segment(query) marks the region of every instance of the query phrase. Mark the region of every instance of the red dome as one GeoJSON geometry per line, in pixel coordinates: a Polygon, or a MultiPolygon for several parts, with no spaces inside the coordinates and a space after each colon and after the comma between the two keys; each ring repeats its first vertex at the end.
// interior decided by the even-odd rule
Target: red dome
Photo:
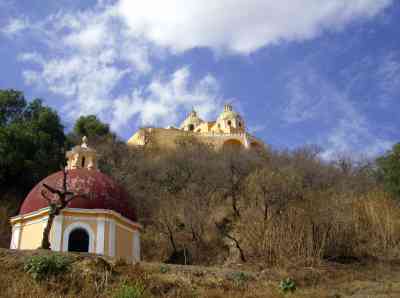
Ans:
{"type": "MultiPolygon", "coordinates": [[[[136,215],[134,210],[130,205],[128,194],[108,176],[96,170],[78,169],[68,170],[67,183],[67,189],[78,194],[87,194],[89,197],[78,197],[71,201],[67,207],[71,208],[94,209],[101,209],[112,210],[131,220],[136,221],[136,215]]],[[[44,179],[34,187],[23,202],[20,212],[21,215],[36,211],[40,209],[48,207],[48,203],[43,197],[41,193],[44,188],[42,183],[58,189],[62,189],[63,177],[63,172],[61,171],[51,175],[44,179]]]]}

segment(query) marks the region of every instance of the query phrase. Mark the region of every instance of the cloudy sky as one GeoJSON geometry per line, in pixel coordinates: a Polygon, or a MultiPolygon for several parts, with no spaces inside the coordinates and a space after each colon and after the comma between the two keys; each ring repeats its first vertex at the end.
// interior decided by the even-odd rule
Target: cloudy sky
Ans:
{"type": "Polygon", "coordinates": [[[12,88],[24,91],[28,98],[41,98],[60,113],[65,126],[69,129],[79,115],[96,114],[125,140],[139,127],[178,125],[193,106],[203,117],[210,120],[218,115],[224,102],[231,102],[247,121],[248,129],[274,148],[293,148],[307,144],[317,144],[323,147],[326,158],[340,152],[371,156],[381,153],[400,140],[400,0],[182,0],[57,0],[0,0],[0,89],[12,88]]]}

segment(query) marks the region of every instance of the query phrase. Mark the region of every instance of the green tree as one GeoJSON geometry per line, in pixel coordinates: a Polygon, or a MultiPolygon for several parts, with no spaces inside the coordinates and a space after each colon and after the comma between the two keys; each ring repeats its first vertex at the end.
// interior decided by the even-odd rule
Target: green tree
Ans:
{"type": "Polygon", "coordinates": [[[73,131],[73,133],[76,137],[81,138],[86,135],[89,139],[99,137],[104,137],[112,134],[111,133],[108,124],[103,123],[94,115],[91,115],[87,116],[83,116],[79,117],[75,124],[73,131]]]}
{"type": "Polygon", "coordinates": [[[400,142],[399,144],[394,145],[392,149],[383,156],[377,159],[378,171],[379,176],[382,180],[387,191],[391,192],[396,196],[400,198],[400,142]]]}
{"type": "Polygon", "coordinates": [[[5,192],[13,190],[17,190],[21,195],[26,193],[41,179],[51,173],[59,169],[64,160],[64,149],[65,137],[62,124],[59,117],[55,111],[48,107],[44,106],[41,100],[36,99],[28,103],[25,98],[22,92],[11,90],[0,90],[0,190],[5,192]]]}
{"type": "Polygon", "coordinates": [[[0,90],[0,126],[4,126],[9,123],[14,121],[20,117],[26,104],[26,102],[22,92],[17,91],[12,89],[10,90],[0,90]]]}

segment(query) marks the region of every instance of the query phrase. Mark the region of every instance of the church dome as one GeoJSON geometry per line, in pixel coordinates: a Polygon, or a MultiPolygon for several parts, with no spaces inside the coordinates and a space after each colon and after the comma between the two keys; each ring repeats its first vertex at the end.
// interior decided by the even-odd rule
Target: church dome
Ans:
{"type": "Polygon", "coordinates": [[[191,131],[195,129],[196,127],[205,122],[199,117],[198,117],[197,113],[194,109],[193,111],[191,111],[189,115],[182,123],[180,127],[180,129],[182,129],[191,131]]]}
{"type": "Polygon", "coordinates": [[[221,128],[224,133],[241,133],[245,131],[245,126],[244,122],[242,118],[237,112],[233,111],[233,107],[229,104],[225,104],[224,109],[224,110],[219,116],[216,123],[218,128],[221,128]]]}
{"type": "MultiPolygon", "coordinates": [[[[131,207],[128,195],[123,188],[106,175],[96,170],[92,170],[85,168],[67,170],[67,190],[82,195],[72,200],[67,206],[69,208],[112,210],[133,221],[137,221],[135,210],[131,207]]],[[[43,183],[57,189],[62,189],[63,177],[63,172],[59,171],[51,175],[44,179],[33,188],[24,201],[20,210],[20,215],[27,214],[48,207],[48,203],[42,195],[44,188],[43,183]]],[[[47,194],[51,198],[52,194],[47,194]]]]}

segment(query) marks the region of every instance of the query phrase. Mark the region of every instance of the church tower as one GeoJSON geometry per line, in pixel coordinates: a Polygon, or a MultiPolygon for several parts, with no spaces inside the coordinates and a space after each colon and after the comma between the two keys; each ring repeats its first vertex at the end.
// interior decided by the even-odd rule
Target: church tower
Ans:
{"type": "Polygon", "coordinates": [[[188,116],[183,122],[179,128],[185,131],[193,131],[200,125],[205,122],[197,115],[197,112],[193,109],[188,116]]]}

